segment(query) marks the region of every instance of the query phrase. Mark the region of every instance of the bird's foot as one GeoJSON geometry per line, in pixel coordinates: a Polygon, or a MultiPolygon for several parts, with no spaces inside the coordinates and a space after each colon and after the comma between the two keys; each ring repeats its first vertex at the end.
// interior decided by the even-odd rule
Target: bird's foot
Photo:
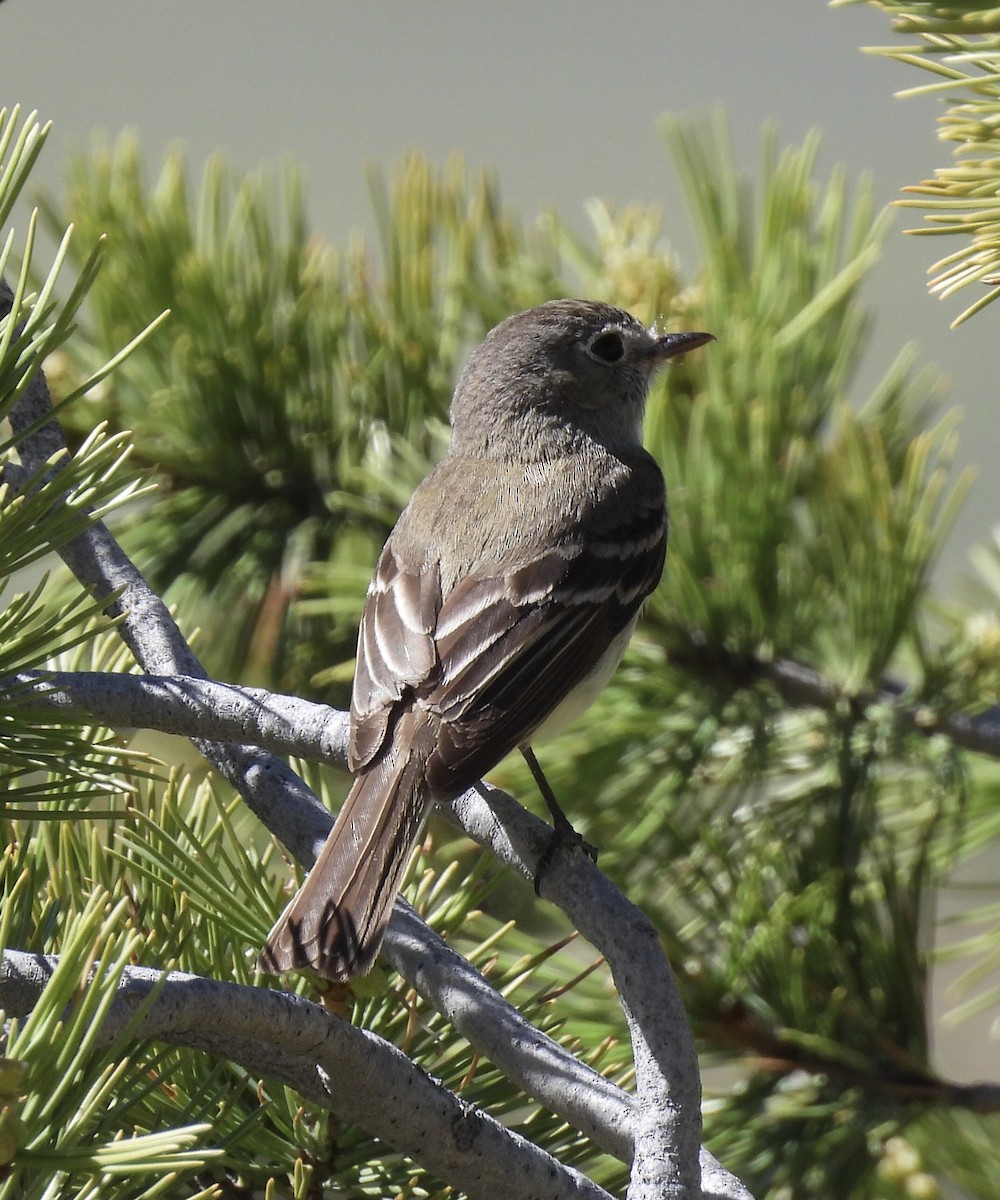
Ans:
{"type": "Polygon", "coordinates": [[[545,874],[551,867],[553,861],[558,852],[563,849],[569,850],[578,849],[596,864],[599,851],[577,831],[568,820],[564,818],[556,821],[546,846],[538,860],[534,874],[534,890],[536,895],[540,895],[541,882],[545,874]]]}

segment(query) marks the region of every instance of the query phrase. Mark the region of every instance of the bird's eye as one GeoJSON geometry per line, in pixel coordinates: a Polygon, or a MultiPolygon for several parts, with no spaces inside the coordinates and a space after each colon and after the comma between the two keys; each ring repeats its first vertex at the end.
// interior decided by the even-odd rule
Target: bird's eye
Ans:
{"type": "Polygon", "coordinates": [[[592,354],[604,362],[611,363],[619,361],[623,356],[625,351],[624,344],[621,334],[613,329],[601,333],[593,339],[588,348],[592,354]]]}

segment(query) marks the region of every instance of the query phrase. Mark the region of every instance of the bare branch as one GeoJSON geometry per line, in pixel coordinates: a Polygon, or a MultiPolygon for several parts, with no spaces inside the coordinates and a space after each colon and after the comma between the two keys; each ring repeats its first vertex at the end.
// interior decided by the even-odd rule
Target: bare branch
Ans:
{"type": "Polygon", "coordinates": [[[346,767],[348,715],[329,706],[286,695],[184,675],[135,675],[118,673],[25,671],[0,681],[0,695],[8,705],[23,705],[77,714],[111,728],[136,727],[195,738],[243,743],[285,755],[293,755],[342,768],[346,767]]]}
{"type": "MultiPolygon", "coordinates": [[[[151,675],[184,675],[205,680],[206,674],[165,605],[126,556],[103,522],[98,522],[60,548],[59,555],[80,582],[99,599],[117,598],[108,602],[106,612],[123,618],[118,629],[140,666],[151,675]]],[[[282,841],[295,856],[311,864],[329,829],[329,815],[320,801],[280,758],[250,746],[231,745],[193,737],[193,743],[215,768],[239,791],[250,808],[269,829],[280,828],[282,841]]],[[[53,457],[67,448],[60,426],[51,416],[51,401],[42,371],[37,372],[10,416],[11,427],[21,436],[17,446],[21,462],[29,476],[42,471],[53,457]]],[[[8,315],[13,298],[6,281],[0,281],[0,316],[8,315]]]]}
{"type": "Polygon", "coordinates": [[[633,1150],[631,1129],[635,1101],[612,1082],[574,1057],[534,1026],[496,992],[472,965],[433,933],[430,942],[412,937],[418,917],[406,903],[395,913],[385,947],[395,969],[478,1050],[524,1092],[589,1137],[596,1145],[623,1161],[631,1161],[633,1150]]]}
{"type": "MultiPolygon", "coordinates": [[[[240,1064],[255,1075],[280,1079],[317,1104],[392,1145],[437,1176],[473,1197],[551,1197],[555,1200],[611,1200],[606,1191],[477,1108],[467,1104],[419,1068],[391,1043],[334,1015],[298,995],[226,983],[180,973],[163,974],[146,968],[125,968],[117,996],[102,1026],[99,1045],[108,1045],[130,1028],[136,1036],[196,1049],[240,1064]]],[[[59,959],[7,950],[0,966],[0,1005],[10,1014],[22,1015],[32,1010],[59,959]]]]}
{"type": "MultiPolygon", "coordinates": [[[[635,1178],[646,1181],[634,1196],[658,1194],[696,1194],[700,1137],[700,1091],[697,1060],[677,989],[651,924],[582,854],[560,858],[543,875],[543,894],[560,905],[576,926],[606,955],[621,994],[632,1036],[638,1087],[638,1120],[647,1111],[649,1136],[636,1144],[648,1147],[649,1167],[643,1157],[635,1178]]],[[[194,733],[202,722],[218,734],[265,740],[308,757],[329,760],[330,728],[341,734],[344,726],[327,707],[191,678],[60,674],[46,679],[27,673],[14,679],[15,694],[58,707],[83,708],[96,719],[175,732],[194,733]]],[[[564,1085],[565,1057],[552,1042],[543,1050],[542,1036],[526,1022],[513,1029],[512,1010],[502,1016],[498,1005],[485,1002],[492,990],[484,982],[465,994],[477,1000],[456,1026],[528,1092],[575,1125],[593,1133],[593,1114],[580,1113],[564,1085]],[[506,1050],[497,1034],[503,1028],[515,1038],[506,1050]],[[559,1070],[548,1074],[549,1058],[558,1055],[559,1070]]],[[[530,879],[551,835],[551,829],[497,789],[473,791],[445,810],[463,830],[530,879]]],[[[447,997],[448,1016],[454,1020],[461,998],[438,971],[439,987],[428,995],[426,934],[421,935],[425,950],[397,961],[395,933],[400,921],[394,916],[386,949],[392,962],[416,985],[423,976],[422,992],[437,1006],[447,997]]],[[[603,1127],[608,1116],[595,1092],[586,1107],[597,1105],[603,1127]]],[[[413,919],[408,920],[405,946],[414,946],[413,919]]],[[[333,738],[335,752],[343,753],[343,736],[333,738]]]]}
{"type": "MultiPolygon", "coordinates": [[[[631,1161],[635,1103],[605,1078],[578,1061],[536,1029],[494,991],[476,970],[432,933],[409,906],[401,905],[394,916],[384,950],[396,969],[474,1045],[526,1093],[620,1159],[631,1161]]],[[[296,698],[199,679],[88,673],[22,673],[4,683],[7,701],[83,713],[102,723],[135,726],[188,735],[202,728],[217,738],[241,738],[310,759],[344,766],[346,714],[296,698]]],[[[457,803],[443,814],[528,878],[533,876],[536,861],[551,836],[550,828],[496,789],[489,789],[490,806],[484,809],[480,793],[470,792],[465,806],[457,803]],[[495,820],[504,804],[502,821],[495,820]]],[[[545,889],[559,903],[581,894],[562,859],[546,872],[545,889]]],[[[619,910],[598,894],[590,938],[606,951],[616,919],[601,916],[619,910]]],[[[718,1195],[739,1196],[741,1185],[702,1150],[702,1178],[722,1172],[716,1185],[718,1195]]],[[[639,1015],[634,1033],[649,1044],[651,1032],[641,1033],[643,1007],[664,1015],[669,1011],[655,991],[647,1003],[632,1001],[639,1015]]],[[[658,1130],[662,1097],[658,1081],[649,1094],[658,1130]]],[[[672,1040],[659,1050],[666,1061],[682,1058],[672,1040]]],[[[670,1036],[691,1045],[685,1024],[673,1026],[670,1036]]],[[[628,923],[634,927],[637,911],[628,906],[628,923]]],[[[640,949],[634,946],[624,950],[625,956],[640,949]]]]}
{"type": "MultiPolygon", "coordinates": [[[[701,1088],[697,1056],[675,981],[654,929],[644,913],[629,902],[581,851],[572,851],[559,855],[543,873],[540,894],[558,904],[576,928],[606,957],[619,993],[631,1034],[637,1087],[637,1113],[633,1131],[635,1154],[628,1198],[698,1196],[701,1088]]],[[[490,848],[503,861],[531,879],[551,837],[551,829],[498,789],[482,785],[446,807],[469,836],[490,848]]]]}
{"type": "MultiPolygon", "coordinates": [[[[397,903],[383,950],[398,972],[473,1045],[526,1094],[590,1138],[598,1146],[623,1161],[632,1162],[636,1100],[539,1031],[493,989],[474,967],[433,933],[426,937],[423,923],[404,900],[397,903]]],[[[702,1195],[707,1200],[753,1200],[745,1186],[702,1147],[700,1153],[702,1195]]],[[[529,821],[540,823],[528,813],[529,821]]],[[[455,813],[443,813],[452,820],[455,813]]]]}
{"type": "Polygon", "coordinates": [[[777,660],[770,663],[761,663],[761,674],[771,681],[784,698],[798,704],[809,704],[829,710],[848,703],[854,708],[863,710],[876,705],[888,707],[903,727],[928,736],[941,733],[958,747],[995,758],[1000,758],[1000,706],[994,706],[980,714],[944,713],[922,704],[899,704],[900,690],[885,684],[877,691],[850,696],[811,668],[786,660],[777,660]]]}

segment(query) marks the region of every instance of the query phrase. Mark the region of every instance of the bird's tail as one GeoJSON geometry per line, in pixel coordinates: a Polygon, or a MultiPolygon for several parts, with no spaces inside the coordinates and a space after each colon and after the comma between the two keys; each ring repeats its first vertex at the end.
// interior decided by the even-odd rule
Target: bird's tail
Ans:
{"type": "Polygon", "coordinates": [[[403,745],[397,735],[385,754],[356,779],[312,870],[271,931],[259,959],[261,968],[271,974],[308,967],[331,981],[344,981],[367,972],[375,961],[410,856],[432,803],[424,778],[425,759],[403,745]]]}

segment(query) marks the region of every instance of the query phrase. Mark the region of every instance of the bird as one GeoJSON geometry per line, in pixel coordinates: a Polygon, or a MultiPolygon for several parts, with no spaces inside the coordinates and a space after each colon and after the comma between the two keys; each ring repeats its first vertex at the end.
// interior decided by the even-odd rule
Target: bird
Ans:
{"type": "Polygon", "coordinates": [[[270,933],[258,961],[268,974],[309,968],[331,982],[345,982],[370,970],[376,958],[410,857],[433,803],[457,798],[514,749],[522,749],[537,779],[542,775],[530,746],[573,720],[596,698],[619,663],[644,602],[662,578],[668,530],[666,491],[660,467],[642,445],[642,424],[650,380],[666,360],[715,340],[701,332],[660,333],[621,309],[599,301],[561,299],[512,315],[493,328],[469,358],[451,399],[451,447],[413,494],[385,543],[369,587],[360,623],[351,703],[348,766],[356,777],[315,864],[270,933]]]}

